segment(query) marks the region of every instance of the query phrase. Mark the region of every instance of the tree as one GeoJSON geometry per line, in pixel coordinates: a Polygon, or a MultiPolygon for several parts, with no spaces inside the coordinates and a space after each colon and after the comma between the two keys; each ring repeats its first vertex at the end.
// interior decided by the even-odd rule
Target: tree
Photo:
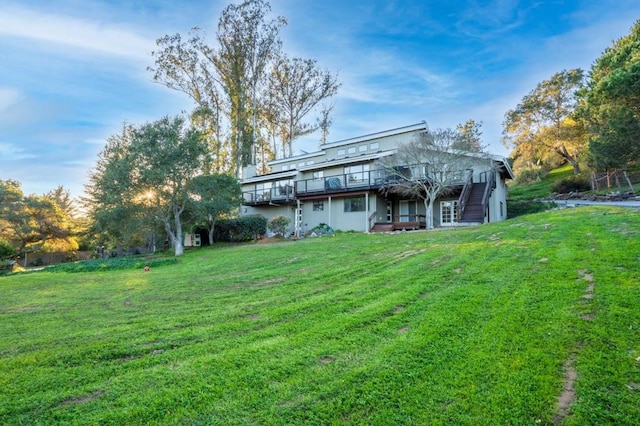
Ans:
{"type": "Polygon", "coordinates": [[[134,224],[142,221],[160,223],[171,240],[177,257],[183,253],[183,217],[188,201],[188,182],[200,173],[206,160],[207,146],[200,133],[192,128],[185,128],[185,121],[183,117],[166,118],[137,127],[125,127],[122,135],[110,139],[100,157],[96,171],[90,175],[90,183],[87,187],[92,217],[100,223],[110,223],[102,229],[113,231],[113,225],[123,228],[126,223],[134,224]]]}
{"type": "Polygon", "coordinates": [[[590,137],[589,151],[595,168],[603,170],[624,169],[640,159],[640,88],[640,19],[632,27],[630,33],[614,42],[594,63],[589,73],[589,80],[587,88],[583,93],[580,114],[586,119],[590,137]]]}
{"type": "Polygon", "coordinates": [[[307,107],[310,103],[307,93],[310,89],[315,97],[317,92],[312,86],[317,79],[326,88],[326,83],[337,85],[334,76],[327,72],[319,71],[314,61],[308,60],[289,61],[281,52],[280,29],[287,23],[283,16],[268,20],[271,8],[265,0],[246,0],[239,4],[231,4],[222,11],[218,23],[214,44],[208,45],[205,33],[198,28],[193,28],[186,39],[179,34],[165,36],[157,40],[158,50],[153,52],[155,65],[147,69],[153,72],[153,79],[158,83],[187,94],[195,101],[195,108],[191,120],[207,138],[212,148],[211,171],[215,173],[231,173],[239,177],[240,168],[249,164],[259,164],[263,170],[267,161],[279,151],[276,147],[271,148],[267,145],[278,137],[287,145],[302,133],[316,128],[301,122],[302,118],[308,114],[307,107]],[[312,75],[296,74],[289,77],[299,79],[286,82],[285,91],[279,98],[288,94],[302,95],[295,99],[293,105],[287,112],[273,100],[267,80],[270,71],[280,63],[286,65],[292,62],[303,71],[308,68],[312,75]],[[260,135],[260,128],[267,130],[267,136],[260,135]]]}
{"type": "Polygon", "coordinates": [[[566,122],[575,112],[577,105],[576,93],[583,85],[583,71],[579,69],[571,69],[554,74],[551,78],[540,83],[512,110],[507,111],[503,125],[503,141],[507,147],[515,148],[513,157],[519,157],[531,162],[538,162],[546,152],[552,152],[571,164],[576,175],[581,171],[578,162],[578,156],[585,147],[585,138],[580,135],[576,136],[574,132],[567,132],[566,122]]]}
{"type": "MultiPolygon", "coordinates": [[[[271,97],[274,106],[281,114],[281,118],[283,150],[284,154],[292,155],[292,143],[296,138],[310,133],[316,130],[315,126],[303,122],[304,117],[310,113],[320,102],[335,95],[340,85],[335,75],[329,71],[323,71],[319,69],[316,60],[296,58],[291,59],[284,55],[275,63],[269,79],[267,90],[271,97]]],[[[326,132],[329,121],[324,121],[326,132]]]]}
{"type": "Polygon", "coordinates": [[[380,190],[386,194],[393,193],[406,197],[413,197],[423,200],[426,213],[426,229],[434,228],[433,211],[434,202],[439,198],[451,192],[455,186],[464,181],[465,174],[472,168],[479,155],[471,155],[467,152],[456,149],[462,143],[463,136],[457,131],[450,129],[438,129],[434,131],[427,131],[409,142],[399,146],[396,153],[392,156],[380,160],[382,166],[391,178],[380,190]]]}
{"type": "Polygon", "coordinates": [[[226,218],[232,215],[233,210],[238,208],[242,202],[242,195],[241,188],[236,178],[228,175],[221,175],[204,175],[193,178],[188,185],[188,190],[191,201],[194,214],[196,221],[205,223],[208,231],[209,244],[213,246],[214,240],[215,227],[218,220],[226,218]]]}
{"type": "Polygon", "coordinates": [[[481,130],[482,122],[477,122],[473,119],[469,119],[464,123],[456,125],[456,130],[460,136],[459,141],[454,144],[453,148],[457,150],[480,153],[486,149],[486,145],[482,145],[482,132],[481,130]]]}
{"type": "Polygon", "coordinates": [[[161,50],[154,52],[155,68],[148,68],[154,72],[154,81],[188,94],[195,101],[198,108],[213,113],[211,130],[220,141],[222,137],[221,113],[225,116],[230,132],[229,149],[231,156],[229,165],[237,177],[241,167],[252,163],[255,138],[259,88],[270,62],[280,49],[279,30],[286,22],[281,16],[268,22],[266,18],[271,9],[269,4],[262,0],[247,0],[238,5],[230,4],[221,13],[216,34],[217,47],[211,47],[206,43],[204,34],[197,28],[192,29],[189,40],[184,42],[179,34],[164,37],[156,41],[161,50]]]}
{"type": "Polygon", "coordinates": [[[27,254],[40,249],[51,240],[67,240],[71,234],[71,226],[65,213],[55,201],[45,196],[30,195],[24,197],[19,182],[11,180],[4,181],[0,180],[0,237],[10,242],[24,258],[22,264],[26,267],[28,262],[27,254]]]}

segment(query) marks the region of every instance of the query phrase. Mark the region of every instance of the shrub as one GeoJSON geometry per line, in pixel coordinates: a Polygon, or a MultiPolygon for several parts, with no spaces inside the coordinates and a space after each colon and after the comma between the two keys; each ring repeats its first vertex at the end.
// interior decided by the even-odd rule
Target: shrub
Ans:
{"type": "Polygon", "coordinates": [[[516,178],[516,183],[520,184],[524,183],[528,183],[539,182],[547,176],[548,172],[545,168],[530,168],[524,169],[519,171],[516,178]]]}
{"type": "Polygon", "coordinates": [[[3,240],[0,240],[0,260],[7,259],[14,257],[17,253],[15,249],[7,242],[3,240]]]}
{"type": "Polygon", "coordinates": [[[577,176],[574,176],[557,181],[553,186],[553,191],[560,194],[564,194],[572,192],[582,192],[591,190],[591,185],[589,180],[582,177],[577,176]]]}
{"type": "Polygon", "coordinates": [[[267,219],[260,215],[255,215],[251,216],[245,216],[235,219],[229,219],[219,220],[216,224],[214,231],[214,240],[220,242],[239,242],[255,240],[261,236],[266,235],[267,225],[267,219]]]}
{"type": "Polygon", "coordinates": [[[287,228],[291,222],[290,218],[285,216],[280,215],[274,217],[269,220],[268,225],[269,229],[277,235],[284,236],[287,228]]]}
{"type": "Polygon", "coordinates": [[[508,210],[507,214],[508,218],[512,218],[523,215],[528,214],[537,213],[549,210],[555,208],[556,204],[552,202],[546,202],[531,200],[524,200],[520,201],[510,201],[508,204],[508,210]]]}

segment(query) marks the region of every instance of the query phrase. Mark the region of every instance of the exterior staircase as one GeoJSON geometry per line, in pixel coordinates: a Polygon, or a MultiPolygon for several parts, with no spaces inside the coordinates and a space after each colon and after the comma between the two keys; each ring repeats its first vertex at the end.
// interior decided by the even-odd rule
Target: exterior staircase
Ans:
{"type": "Polygon", "coordinates": [[[482,204],[482,200],[487,183],[483,182],[484,183],[473,183],[473,184],[467,203],[462,216],[459,220],[460,223],[483,223],[485,214],[484,209],[484,205],[482,204]]]}

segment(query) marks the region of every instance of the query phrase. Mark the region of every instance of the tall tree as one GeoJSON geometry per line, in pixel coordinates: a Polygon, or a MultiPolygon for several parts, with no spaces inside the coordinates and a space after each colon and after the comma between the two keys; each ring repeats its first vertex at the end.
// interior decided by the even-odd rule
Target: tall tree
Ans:
{"type": "Polygon", "coordinates": [[[423,201],[426,213],[426,228],[431,230],[434,226],[434,218],[433,209],[435,201],[440,197],[450,193],[456,185],[464,181],[465,173],[472,168],[476,157],[470,156],[468,152],[456,149],[462,142],[462,137],[459,132],[451,129],[438,129],[434,131],[428,131],[407,143],[399,146],[394,156],[384,158],[380,161],[387,174],[394,177],[381,190],[386,193],[394,193],[402,196],[418,198],[423,201]]]}
{"type": "Polygon", "coordinates": [[[576,175],[581,171],[578,162],[578,156],[585,147],[585,137],[575,137],[575,132],[567,132],[566,121],[575,112],[577,105],[577,98],[576,93],[583,85],[583,71],[579,69],[571,69],[554,74],[551,78],[540,83],[512,110],[507,111],[503,125],[503,141],[507,147],[514,148],[514,152],[521,157],[525,156],[530,161],[537,161],[536,155],[543,151],[553,152],[572,165],[576,175]]]}
{"type": "Polygon", "coordinates": [[[316,130],[315,126],[303,122],[304,118],[322,101],[335,95],[340,85],[335,74],[319,69],[316,60],[296,58],[291,59],[284,55],[276,61],[270,76],[267,89],[275,106],[281,113],[282,120],[283,150],[288,150],[288,156],[292,155],[292,143],[297,137],[305,135],[316,130]]]}
{"type": "Polygon", "coordinates": [[[473,119],[469,119],[465,123],[457,124],[456,129],[460,136],[459,142],[457,142],[453,148],[459,150],[471,152],[482,152],[486,149],[486,145],[483,145],[482,140],[482,132],[481,130],[482,122],[477,122],[473,119]]]}
{"type": "MultiPolygon", "coordinates": [[[[281,17],[271,20],[266,20],[271,9],[269,4],[262,0],[247,0],[237,5],[231,4],[223,10],[219,19],[216,35],[217,46],[208,46],[205,35],[199,28],[193,28],[185,42],[179,34],[162,37],[156,41],[161,50],[154,52],[155,66],[148,69],[154,73],[155,81],[168,87],[186,93],[195,101],[198,110],[212,114],[212,118],[207,121],[212,140],[220,144],[226,134],[223,129],[224,123],[229,127],[228,142],[231,161],[226,163],[237,176],[241,167],[252,163],[260,92],[259,87],[271,62],[280,49],[279,30],[287,22],[281,17]]],[[[213,170],[220,173],[226,170],[213,170]]]]}
{"type": "Polygon", "coordinates": [[[219,46],[217,54],[206,55],[213,60],[229,100],[232,142],[237,164],[236,176],[239,176],[239,168],[253,163],[253,154],[259,90],[258,86],[265,75],[270,61],[276,57],[281,47],[278,30],[287,22],[282,16],[270,21],[265,20],[271,9],[270,4],[262,0],[246,0],[238,5],[231,4],[222,11],[216,36],[219,46]]]}
{"type": "MultiPolygon", "coordinates": [[[[111,139],[101,154],[96,170],[90,177],[90,183],[87,187],[92,216],[98,221],[113,223],[114,218],[126,221],[144,220],[148,222],[158,221],[172,241],[176,256],[183,254],[183,217],[188,201],[187,183],[201,172],[206,160],[207,147],[199,132],[191,128],[186,128],[184,117],[166,118],[137,127],[126,127],[122,135],[111,139]]],[[[123,227],[124,223],[119,221],[118,226],[123,227]]]]}
{"type": "Polygon", "coordinates": [[[586,118],[590,135],[590,154],[595,167],[599,169],[623,169],[640,160],[640,78],[640,19],[632,27],[629,34],[615,41],[593,64],[589,74],[589,82],[584,94],[580,112],[586,118]]]}
{"type": "Polygon", "coordinates": [[[236,210],[242,204],[242,195],[241,188],[236,178],[228,175],[218,174],[220,175],[207,175],[197,176],[189,182],[188,188],[196,223],[205,223],[208,231],[209,244],[213,246],[215,227],[219,219],[232,216],[234,210],[236,210]]]}

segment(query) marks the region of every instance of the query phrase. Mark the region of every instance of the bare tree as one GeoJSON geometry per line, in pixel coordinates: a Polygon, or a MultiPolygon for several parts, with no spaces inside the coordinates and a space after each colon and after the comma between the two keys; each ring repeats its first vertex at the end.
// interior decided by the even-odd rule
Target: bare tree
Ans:
{"type": "Polygon", "coordinates": [[[321,132],[320,144],[324,144],[328,141],[329,129],[333,123],[333,118],[331,115],[331,113],[335,104],[330,105],[323,105],[320,112],[320,116],[317,120],[317,125],[321,132]]]}
{"type": "Polygon", "coordinates": [[[394,155],[381,159],[380,162],[389,177],[381,189],[384,194],[394,193],[406,197],[414,197],[423,201],[426,213],[426,229],[434,228],[433,209],[435,201],[439,198],[452,192],[454,188],[464,182],[465,176],[477,161],[479,154],[455,149],[456,146],[460,146],[463,136],[457,131],[450,129],[438,129],[434,131],[426,131],[406,144],[400,145],[394,155]]]}

